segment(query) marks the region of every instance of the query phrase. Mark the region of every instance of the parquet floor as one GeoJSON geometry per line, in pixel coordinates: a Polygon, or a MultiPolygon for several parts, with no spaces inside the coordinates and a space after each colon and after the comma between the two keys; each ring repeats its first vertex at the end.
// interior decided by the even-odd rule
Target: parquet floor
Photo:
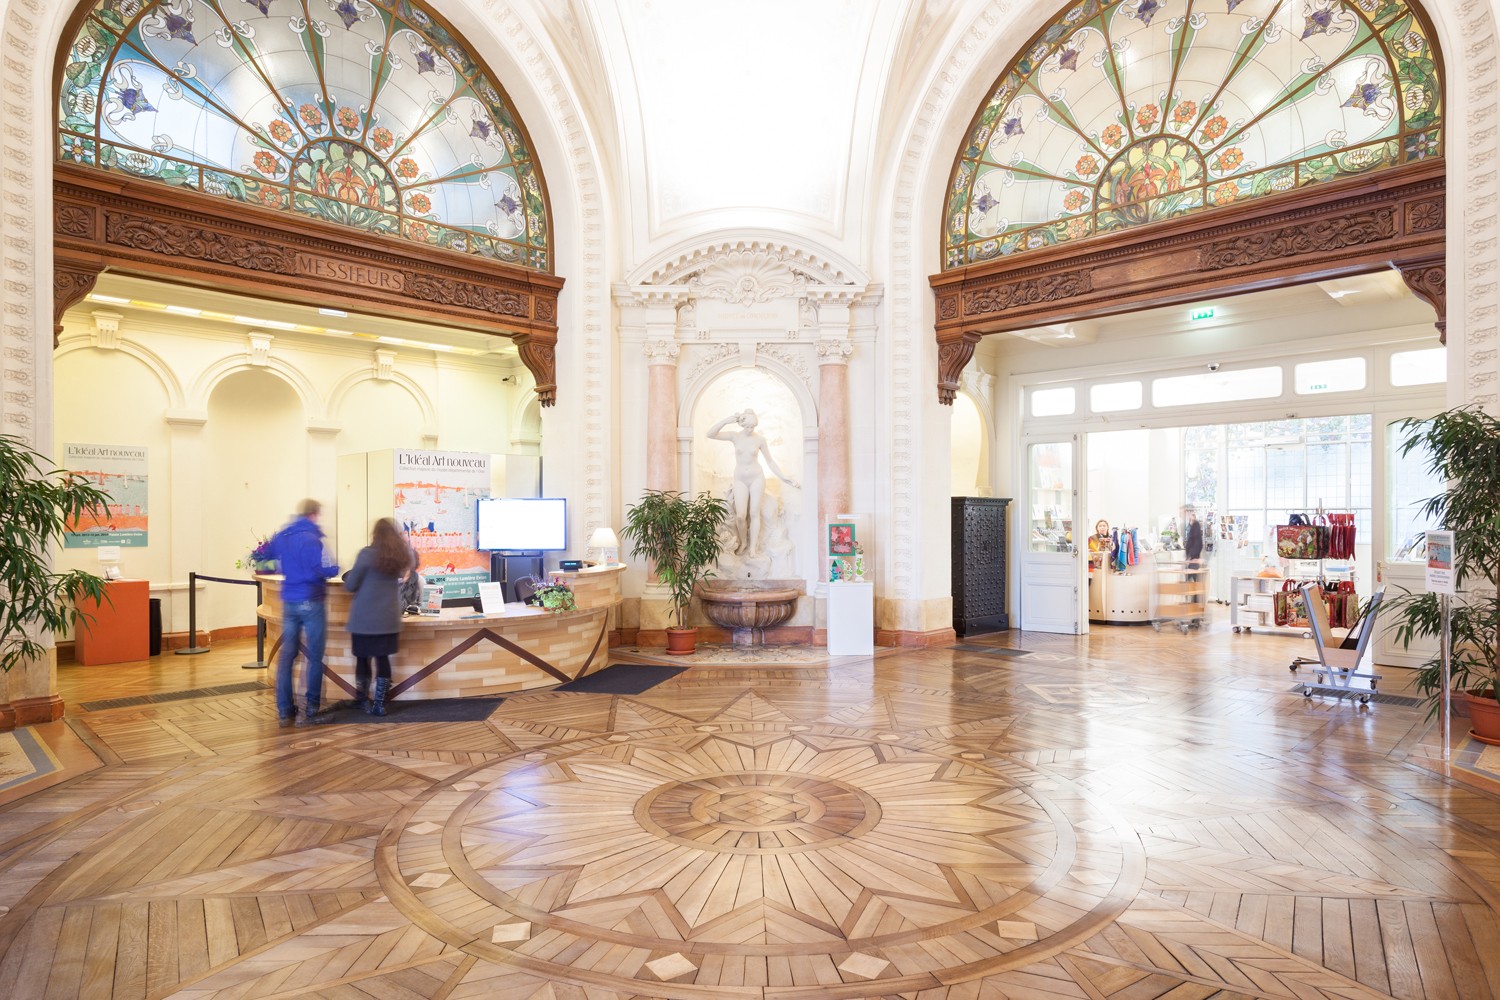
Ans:
{"type": "Polygon", "coordinates": [[[507,699],[486,722],[277,729],[268,691],[88,712],[82,703],[180,687],[211,687],[244,681],[245,649],[118,669],[63,668],[69,720],[41,730],[65,769],[0,807],[0,996],[20,998],[484,998],[562,1000],[905,998],[909,1000],[1500,997],[1500,797],[1433,772],[1422,709],[1300,698],[1285,667],[1298,640],[1115,628],[1083,640],[1014,632],[982,641],[990,650],[899,651],[832,667],[694,668],[638,696],[532,693],[507,699]]]}

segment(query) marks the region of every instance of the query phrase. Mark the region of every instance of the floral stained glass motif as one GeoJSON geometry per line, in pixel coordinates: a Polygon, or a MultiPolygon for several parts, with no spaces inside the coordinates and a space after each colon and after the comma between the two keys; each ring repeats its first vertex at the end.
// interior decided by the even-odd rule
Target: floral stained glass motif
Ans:
{"type": "Polygon", "coordinates": [[[1076,0],[1013,61],[976,117],[950,179],[945,216],[945,270],[1442,155],[1444,105],[1434,36],[1427,22],[1406,0],[1076,0]]]}
{"type": "Polygon", "coordinates": [[[549,272],[551,231],[543,179],[520,120],[499,85],[448,27],[414,0],[99,0],[87,14],[64,58],[57,153],[58,159],[549,272]]]}

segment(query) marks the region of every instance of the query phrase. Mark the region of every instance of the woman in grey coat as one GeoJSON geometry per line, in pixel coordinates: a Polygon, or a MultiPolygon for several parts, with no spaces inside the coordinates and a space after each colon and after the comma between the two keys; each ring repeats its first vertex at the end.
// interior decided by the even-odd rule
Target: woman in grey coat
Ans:
{"type": "Polygon", "coordinates": [[[353,651],[356,661],[356,706],[373,715],[383,715],[391,677],[390,657],[397,651],[403,611],[399,595],[401,582],[416,566],[415,554],[390,518],[381,518],[374,525],[371,544],[360,551],[354,565],[344,577],[344,586],[353,594],[347,628],[351,634],[353,651]],[[373,698],[370,693],[371,659],[375,662],[376,675],[373,698]]]}

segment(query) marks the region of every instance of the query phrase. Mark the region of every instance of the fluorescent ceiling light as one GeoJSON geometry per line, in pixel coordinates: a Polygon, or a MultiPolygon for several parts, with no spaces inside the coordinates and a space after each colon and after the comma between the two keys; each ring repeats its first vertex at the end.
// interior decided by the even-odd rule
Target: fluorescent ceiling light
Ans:
{"type": "Polygon", "coordinates": [[[171,313],[194,317],[201,316],[202,310],[196,308],[172,305],[168,305],[165,310],[171,313]]]}
{"type": "Polygon", "coordinates": [[[88,296],[88,300],[112,304],[127,305],[132,301],[128,298],[99,294],[95,293],[88,296]]]}
{"type": "Polygon", "coordinates": [[[322,308],[320,307],[318,311],[322,315],[338,317],[347,317],[348,313],[342,310],[329,308],[322,308]]]}

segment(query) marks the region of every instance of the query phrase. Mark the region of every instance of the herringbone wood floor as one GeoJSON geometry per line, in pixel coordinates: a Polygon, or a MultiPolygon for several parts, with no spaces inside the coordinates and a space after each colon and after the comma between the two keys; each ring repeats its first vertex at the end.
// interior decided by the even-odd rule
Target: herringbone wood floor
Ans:
{"type": "Polygon", "coordinates": [[[482,997],[552,1000],[652,998],[901,998],[937,1000],[1319,997],[1500,998],[1500,799],[1413,765],[1425,726],[1421,709],[1305,699],[1289,691],[1296,639],[1109,629],[1084,640],[1014,632],[982,641],[999,651],[903,651],[833,668],[693,669],[638,696],[534,693],[507,699],[486,722],[278,730],[266,691],[89,712],[82,703],[171,688],[239,683],[245,649],[124,668],[63,668],[70,720],[41,730],[66,768],[46,788],[13,790],[0,820],[0,994],[17,998],[482,997]]]}

